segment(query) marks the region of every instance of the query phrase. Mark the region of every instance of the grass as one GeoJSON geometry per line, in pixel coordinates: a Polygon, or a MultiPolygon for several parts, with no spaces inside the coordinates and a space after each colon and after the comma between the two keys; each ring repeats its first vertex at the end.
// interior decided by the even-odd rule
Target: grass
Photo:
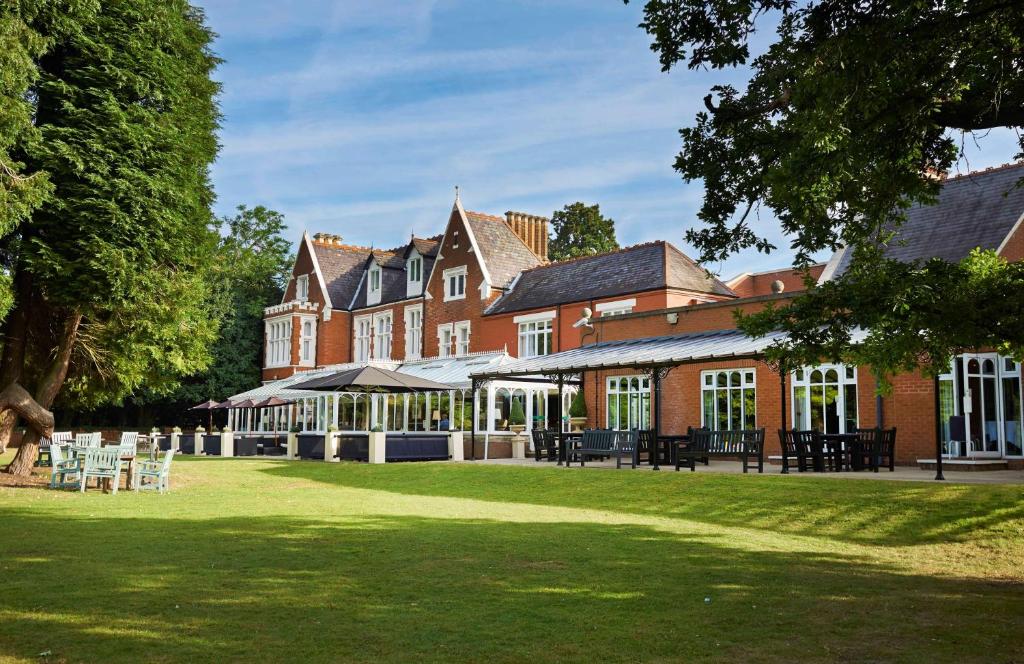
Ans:
{"type": "Polygon", "coordinates": [[[310,661],[783,661],[1020,662],[1024,589],[1024,489],[1018,486],[942,485],[797,477],[613,471],[433,464],[360,465],[182,458],[175,462],[171,495],[78,493],[0,487],[0,662],[310,661]]]}

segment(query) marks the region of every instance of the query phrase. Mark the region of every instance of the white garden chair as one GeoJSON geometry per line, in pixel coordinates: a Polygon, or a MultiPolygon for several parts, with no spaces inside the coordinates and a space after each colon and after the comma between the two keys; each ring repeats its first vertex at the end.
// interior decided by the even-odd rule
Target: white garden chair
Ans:
{"type": "Polygon", "coordinates": [[[136,463],[134,490],[156,490],[161,494],[169,489],[169,471],[175,451],[171,449],[164,453],[163,459],[156,461],[145,460],[136,463]]]}
{"type": "Polygon", "coordinates": [[[53,442],[50,447],[51,469],[50,489],[73,487],[76,489],[81,482],[81,466],[78,459],[65,459],[61,444],[57,442],[53,442]],[[69,476],[74,478],[74,481],[66,481],[69,476]]]}
{"type": "Polygon", "coordinates": [[[103,448],[90,448],[85,451],[84,458],[82,462],[82,473],[80,487],[80,491],[84,492],[89,479],[96,479],[98,486],[101,481],[107,479],[111,480],[112,493],[116,495],[119,487],[119,478],[121,470],[121,449],[117,446],[103,448]]]}

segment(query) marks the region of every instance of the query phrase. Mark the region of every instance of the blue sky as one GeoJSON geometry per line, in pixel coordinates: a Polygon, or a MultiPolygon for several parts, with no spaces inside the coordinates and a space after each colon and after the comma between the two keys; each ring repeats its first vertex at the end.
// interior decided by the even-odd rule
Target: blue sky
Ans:
{"type": "MultiPolygon", "coordinates": [[[[353,244],[389,247],[402,243],[410,234],[429,235],[442,231],[458,184],[466,208],[497,214],[509,209],[545,215],[577,200],[600,204],[603,212],[616,220],[620,244],[666,239],[692,254],[681,237],[694,220],[703,193],[701,183],[685,184],[671,166],[680,145],[677,129],[690,123],[710,85],[725,79],[742,85],[744,72],[661,72],[647,35],[637,28],[643,3],[624,5],[618,0],[385,0],[361,1],[200,0],[218,37],[215,49],[225,61],[216,74],[223,85],[222,152],[212,171],[222,215],[241,203],[266,205],[285,213],[293,240],[304,230],[338,233],[353,244]]],[[[710,268],[725,276],[789,264],[787,241],[770,232],[781,250],[768,256],[750,252],[710,268]]],[[[986,139],[983,151],[971,146],[971,168],[1007,162],[1015,152],[1011,136],[1001,135],[986,139]]]]}

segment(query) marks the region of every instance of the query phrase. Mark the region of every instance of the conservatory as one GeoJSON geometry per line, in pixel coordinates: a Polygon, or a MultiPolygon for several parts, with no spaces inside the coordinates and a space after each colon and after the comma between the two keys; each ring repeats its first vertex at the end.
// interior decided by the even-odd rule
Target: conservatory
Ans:
{"type": "MultiPolygon", "coordinates": [[[[293,430],[303,433],[322,434],[332,428],[344,433],[363,433],[373,430],[401,433],[425,433],[454,430],[475,431],[479,436],[508,435],[511,431],[512,403],[518,401],[524,413],[527,433],[536,426],[556,428],[558,387],[542,379],[496,380],[479,386],[474,397],[470,373],[494,371],[515,360],[503,352],[487,352],[454,357],[424,359],[402,363],[381,361],[336,365],[298,373],[281,380],[270,382],[230,398],[229,427],[240,434],[282,433],[293,430]],[[294,387],[311,379],[367,364],[450,385],[455,388],[444,392],[382,393],[318,392],[294,387]],[[255,406],[272,396],[288,403],[271,407],[255,406]]],[[[566,411],[575,389],[567,388],[562,395],[566,411]]]]}

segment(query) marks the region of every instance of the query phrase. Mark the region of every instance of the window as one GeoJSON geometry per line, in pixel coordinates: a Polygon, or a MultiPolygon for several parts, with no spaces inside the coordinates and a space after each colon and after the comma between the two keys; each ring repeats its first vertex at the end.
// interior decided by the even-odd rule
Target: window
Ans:
{"type": "Polygon", "coordinates": [[[447,301],[461,299],[465,299],[467,270],[465,266],[445,270],[443,274],[444,278],[444,300],[447,301]]]}
{"type": "Polygon", "coordinates": [[[296,278],[296,287],[295,296],[297,300],[305,302],[308,298],[308,275],[301,275],[296,278]]]}
{"type": "Polygon", "coordinates": [[[602,317],[625,314],[631,313],[636,305],[636,298],[600,303],[596,304],[595,309],[602,317]]]}
{"type": "Polygon", "coordinates": [[[270,367],[284,366],[290,364],[291,358],[291,318],[285,318],[276,320],[269,320],[265,322],[266,334],[266,351],[265,366],[270,367]]]}
{"type": "Polygon", "coordinates": [[[373,353],[374,359],[383,360],[390,359],[392,338],[392,315],[390,311],[373,315],[375,333],[373,353]]]}
{"type": "Polygon", "coordinates": [[[307,318],[303,320],[301,328],[300,346],[301,352],[301,364],[312,366],[315,362],[315,353],[316,339],[315,332],[316,328],[313,319],[307,318]]]}
{"type": "Polygon", "coordinates": [[[355,349],[354,358],[356,362],[366,362],[370,357],[370,350],[372,331],[372,322],[370,316],[355,319],[355,349]]]}
{"type": "Polygon", "coordinates": [[[406,359],[416,359],[420,357],[422,345],[422,305],[405,308],[405,355],[406,359]]]}
{"type": "Polygon", "coordinates": [[[518,357],[524,358],[547,355],[552,351],[552,319],[519,323],[518,344],[518,357]]]}
{"type": "Polygon", "coordinates": [[[623,377],[610,377],[607,381],[607,419],[608,427],[615,430],[646,429],[650,427],[651,404],[650,399],[650,383],[649,378],[641,376],[625,376],[623,377]]]}
{"type": "Polygon", "coordinates": [[[805,367],[792,373],[793,419],[793,427],[800,429],[815,429],[824,433],[841,433],[852,432],[858,425],[857,382],[857,368],[841,365],[823,365],[816,367],[805,367]]]}
{"type": "Polygon", "coordinates": [[[422,292],[423,268],[423,258],[414,250],[407,260],[407,297],[419,296],[422,292]]]}
{"type": "Polygon", "coordinates": [[[452,350],[454,335],[454,328],[452,324],[444,324],[438,326],[438,336],[439,350],[438,355],[441,357],[448,357],[452,356],[452,350]]]}
{"type": "Polygon", "coordinates": [[[454,324],[455,340],[455,356],[463,356],[469,354],[470,342],[470,321],[463,321],[454,324]]]}
{"type": "Polygon", "coordinates": [[[379,303],[381,298],[381,268],[375,264],[370,267],[368,275],[368,281],[367,303],[372,304],[379,303]]]}
{"type": "Polygon", "coordinates": [[[755,429],[756,415],[755,370],[751,369],[736,369],[734,370],[706,371],[701,373],[702,405],[702,426],[714,430],[755,429]]]}

